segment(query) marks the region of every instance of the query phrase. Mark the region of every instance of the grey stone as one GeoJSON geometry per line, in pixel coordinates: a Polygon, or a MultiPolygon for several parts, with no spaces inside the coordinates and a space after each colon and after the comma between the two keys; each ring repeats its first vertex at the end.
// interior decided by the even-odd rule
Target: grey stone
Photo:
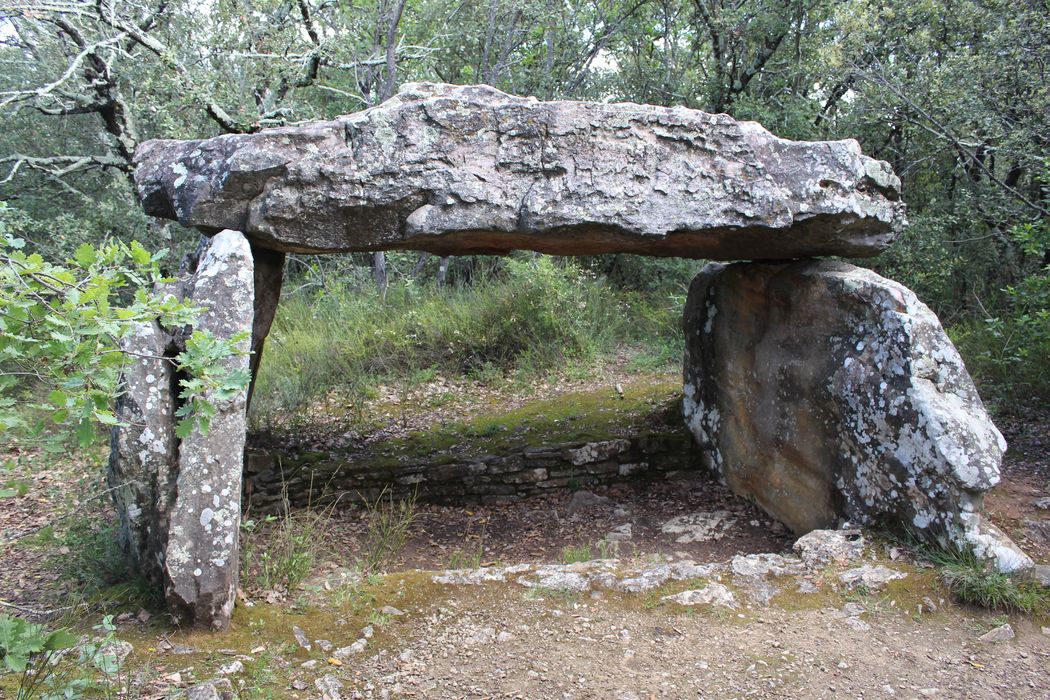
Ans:
{"type": "Polygon", "coordinates": [[[733,609],[737,608],[738,604],[733,594],[726,586],[716,583],[711,583],[703,588],[689,590],[673,595],[663,596],[663,600],[686,606],[700,605],[700,604],[733,609]]]}
{"type": "Polygon", "coordinates": [[[586,490],[580,490],[574,492],[567,507],[567,513],[571,516],[588,509],[608,505],[611,500],[607,497],[598,495],[586,490]]]}
{"type": "Polygon", "coordinates": [[[865,541],[859,530],[813,530],[797,540],[792,547],[807,567],[815,569],[823,567],[831,563],[841,564],[858,559],[862,556],[865,548],[865,541]]]}
{"type": "Polygon", "coordinates": [[[341,691],[344,685],[333,674],[327,674],[314,680],[314,685],[321,694],[321,700],[342,700],[341,691]]]}
{"type": "Polygon", "coordinates": [[[367,640],[363,639],[358,639],[352,644],[335,650],[332,654],[333,657],[339,660],[344,661],[355,655],[363,652],[367,646],[367,640]]]}
{"type": "Polygon", "coordinates": [[[891,581],[905,578],[907,574],[884,566],[867,564],[842,572],[839,576],[839,580],[849,588],[863,587],[873,591],[879,590],[891,581]]]}
{"type": "Polygon", "coordinates": [[[218,674],[226,676],[239,674],[244,671],[244,666],[242,661],[238,660],[234,660],[231,662],[222,666],[217,670],[218,674]]]}
{"type": "Polygon", "coordinates": [[[233,689],[232,684],[229,679],[218,679],[190,686],[186,691],[186,700],[233,700],[237,697],[233,689]]]}
{"type": "Polygon", "coordinates": [[[1033,580],[1045,587],[1050,587],[1050,565],[1040,564],[1032,566],[1031,575],[1033,580]]]}
{"type": "Polygon", "coordinates": [[[303,630],[297,626],[292,625],[292,631],[293,635],[299,647],[309,651],[311,650],[312,646],[303,630]]]}
{"type": "Polygon", "coordinates": [[[712,512],[697,512],[675,517],[661,524],[661,533],[676,535],[675,542],[680,543],[702,542],[722,539],[725,534],[737,521],[725,509],[712,512]]]}
{"type": "Polygon", "coordinates": [[[633,523],[627,523],[616,527],[605,535],[605,540],[611,542],[630,541],[633,537],[633,523]]]}
{"type": "Polygon", "coordinates": [[[643,570],[621,580],[611,581],[609,587],[623,592],[640,593],[654,589],[662,585],[672,577],[672,568],[667,565],[660,565],[650,569],[643,570]]]}
{"type": "Polygon", "coordinates": [[[1033,504],[1036,508],[1043,510],[1050,510],[1050,497],[1044,497],[1034,501],[1033,504]]]}
{"type": "Polygon", "coordinates": [[[540,577],[533,585],[542,588],[563,591],[582,592],[588,590],[590,584],[588,578],[582,574],[574,572],[552,571],[540,577]]]}
{"type": "Polygon", "coordinates": [[[588,443],[579,448],[568,450],[569,461],[575,466],[580,466],[603,461],[628,451],[631,446],[630,441],[625,439],[616,439],[600,442],[588,443]]]}
{"type": "Polygon", "coordinates": [[[516,248],[568,255],[620,252],[726,259],[786,258],[827,254],[872,255],[890,243],[905,221],[898,180],[886,163],[863,156],[855,140],[809,143],[779,139],[757,124],[683,108],[562,101],[550,102],[511,96],[487,86],[405,84],[397,96],[376,107],[329,121],[197,141],[147,141],[136,150],[135,180],[145,211],[211,232],[226,228],[244,231],[256,244],[277,250],[307,252],[418,248],[439,254],[503,253],[516,248]]]}
{"type": "Polygon", "coordinates": [[[739,555],[734,556],[730,563],[730,570],[735,576],[755,577],[795,575],[802,572],[803,566],[798,560],[771,553],[760,553],[762,554],[739,555]]]}
{"type": "Polygon", "coordinates": [[[1011,640],[1016,636],[1011,625],[1007,623],[993,629],[979,637],[979,641],[986,642],[999,642],[1011,640]]]}
{"type": "Polygon", "coordinates": [[[1026,519],[1023,523],[1030,536],[1040,541],[1045,544],[1050,544],[1050,519],[1026,519]]]}
{"type": "MultiPolygon", "coordinates": [[[[241,507],[241,484],[245,436],[246,390],[226,400],[213,399],[215,410],[206,436],[197,428],[179,444],[176,498],[170,510],[169,533],[165,563],[165,592],[169,610],[179,625],[227,629],[235,601],[238,570],[238,541],[241,507]]],[[[248,241],[237,231],[223,231],[208,242],[189,287],[193,302],[207,308],[198,318],[196,329],[209,331],[219,338],[229,338],[252,329],[254,308],[253,295],[253,262],[248,241]]],[[[241,354],[225,359],[223,369],[229,372],[248,372],[249,339],[241,341],[241,354]]]]}
{"type": "Polygon", "coordinates": [[[855,617],[866,613],[867,609],[861,604],[853,602],[849,602],[843,605],[841,612],[847,617],[855,617]]]}
{"type": "Polygon", "coordinates": [[[988,416],[962,361],[933,313],[907,289],[868,270],[832,260],[793,263],[709,265],[694,280],[686,307],[685,418],[708,464],[734,491],[753,497],[759,505],[799,533],[834,526],[838,521],[904,523],[919,536],[974,550],[1006,572],[1031,567],[1031,562],[1006,536],[982,520],[982,494],[997,483],[1005,441],[988,416]]]}

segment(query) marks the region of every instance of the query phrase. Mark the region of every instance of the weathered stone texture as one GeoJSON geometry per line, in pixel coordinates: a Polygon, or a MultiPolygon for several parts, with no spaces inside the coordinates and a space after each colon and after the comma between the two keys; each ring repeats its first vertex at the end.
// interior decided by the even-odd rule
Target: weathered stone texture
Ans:
{"type": "Polygon", "coordinates": [[[982,521],[982,494],[997,483],[1005,442],[990,420],[958,354],[931,311],[905,287],[860,268],[838,262],[810,261],[781,264],[708,265],[694,280],[686,306],[685,417],[710,466],[737,492],[753,496],[762,507],[800,533],[840,522],[903,524],[926,538],[971,548],[1009,571],[1032,564],[1004,535],[982,521]]]}
{"type": "MultiPolygon", "coordinates": [[[[179,623],[226,628],[234,605],[238,571],[238,541],[241,506],[241,480],[246,429],[246,390],[227,400],[211,399],[216,408],[206,435],[197,428],[179,445],[176,498],[170,515],[170,529],[165,564],[167,606],[179,623]]],[[[194,327],[222,338],[231,338],[252,328],[254,312],[253,261],[249,243],[241,233],[227,230],[214,237],[201,258],[190,288],[193,302],[206,308],[194,327]]],[[[241,341],[241,353],[225,358],[222,369],[228,373],[247,372],[250,337],[241,341]]]]}
{"type": "MultiPolygon", "coordinates": [[[[171,613],[180,624],[221,629],[227,627],[235,598],[238,567],[237,552],[245,426],[246,390],[226,401],[212,400],[217,411],[205,436],[197,430],[181,441],[175,435],[179,389],[173,361],[188,329],[164,329],[155,322],[142,325],[122,346],[132,354],[124,371],[117,413],[123,424],[113,431],[109,477],[122,527],[122,540],[133,565],[152,581],[163,585],[171,613]]],[[[203,249],[195,272],[159,291],[189,298],[204,309],[195,327],[226,339],[252,330],[254,313],[253,262],[247,239],[237,231],[225,231],[212,238],[203,249]]],[[[238,354],[225,360],[226,371],[248,371],[248,354],[238,354]]],[[[240,349],[247,352],[251,341],[246,337],[240,349]]]]}
{"type": "Polygon", "coordinates": [[[123,374],[116,411],[125,425],[113,430],[108,478],[121,524],[120,541],[132,565],[154,581],[162,579],[164,545],[167,539],[167,517],[174,495],[173,477],[176,445],[174,437],[175,394],[174,367],[170,361],[163,359],[168,352],[172,337],[155,322],[141,324],[133,334],[121,342],[121,349],[133,354],[123,374]]]}
{"type": "Polygon", "coordinates": [[[863,156],[854,140],[808,143],[779,139],[757,124],[683,108],[577,102],[546,102],[511,96],[486,86],[407,84],[396,97],[373,108],[330,121],[198,141],[148,141],[136,152],[136,184],[146,212],[210,231],[228,228],[244,231],[255,245],[286,251],[417,249],[443,254],[502,253],[516,248],[575,255],[616,251],[720,259],[767,259],[829,254],[873,255],[890,243],[905,221],[898,180],[886,163],[863,156]]]}

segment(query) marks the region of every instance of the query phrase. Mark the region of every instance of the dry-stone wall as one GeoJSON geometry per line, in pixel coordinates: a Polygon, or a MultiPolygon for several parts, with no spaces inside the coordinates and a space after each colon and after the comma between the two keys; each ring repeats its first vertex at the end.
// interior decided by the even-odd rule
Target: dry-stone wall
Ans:
{"type": "Polygon", "coordinates": [[[268,449],[248,448],[245,461],[245,501],[254,512],[279,512],[286,501],[293,507],[328,504],[337,499],[342,503],[361,501],[373,503],[380,497],[411,498],[438,503],[504,503],[557,489],[588,488],[633,479],[669,478],[703,468],[699,453],[691,448],[691,437],[682,424],[665,429],[594,442],[583,441],[527,447],[504,454],[462,457],[440,464],[427,459],[395,465],[374,466],[366,457],[358,460],[328,453],[305,452],[288,454],[268,449]]]}

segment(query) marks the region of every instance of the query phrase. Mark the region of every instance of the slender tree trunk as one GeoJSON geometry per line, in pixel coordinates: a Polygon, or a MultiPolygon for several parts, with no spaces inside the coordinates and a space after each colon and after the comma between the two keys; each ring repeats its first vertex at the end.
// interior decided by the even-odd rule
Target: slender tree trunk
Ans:
{"type": "Polygon", "coordinates": [[[440,258],[437,277],[437,281],[439,288],[444,287],[446,279],[450,258],[446,256],[440,258]]]}
{"type": "Polygon", "coordinates": [[[387,268],[386,264],[385,253],[381,251],[373,253],[373,269],[375,281],[379,290],[381,297],[385,300],[388,283],[387,268]]]}
{"type": "MultiPolygon", "coordinates": [[[[397,79],[397,64],[396,60],[397,38],[397,31],[406,5],[408,0],[397,0],[391,8],[387,21],[385,37],[385,74],[381,81],[377,103],[381,103],[392,97],[396,89],[397,79]]],[[[373,271],[375,280],[381,296],[385,300],[388,282],[385,252],[380,251],[373,253],[373,271]]]]}

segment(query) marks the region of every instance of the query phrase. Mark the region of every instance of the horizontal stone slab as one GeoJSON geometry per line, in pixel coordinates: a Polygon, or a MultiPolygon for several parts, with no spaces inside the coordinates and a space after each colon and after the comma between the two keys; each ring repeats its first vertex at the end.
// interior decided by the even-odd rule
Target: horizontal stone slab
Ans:
{"type": "Polygon", "coordinates": [[[142,144],[135,156],[135,181],[146,212],[212,233],[227,227],[243,231],[255,245],[280,251],[325,252],[412,249],[442,254],[502,254],[518,248],[563,255],[621,252],[716,259],[775,259],[819,255],[871,256],[889,245],[905,222],[899,181],[886,163],[863,156],[856,141],[800,142],[777,138],[758,124],[683,108],[564,101],[545,102],[508,95],[487,86],[407,84],[397,96],[376,107],[329,121],[194,141],[153,140],[142,144]]]}

